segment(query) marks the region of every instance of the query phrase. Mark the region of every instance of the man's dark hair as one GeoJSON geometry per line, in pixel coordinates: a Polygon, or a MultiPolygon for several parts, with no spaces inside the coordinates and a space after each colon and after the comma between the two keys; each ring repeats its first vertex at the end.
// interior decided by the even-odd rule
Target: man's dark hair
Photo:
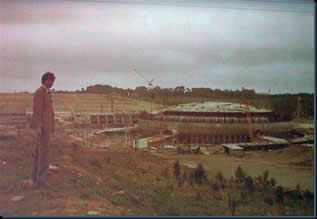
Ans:
{"type": "Polygon", "coordinates": [[[42,77],[41,80],[43,84],[44,82],[45,81],[49,79],[55,80],[55,76],[54,73],[50,72],[46,72],[42,77]]]}

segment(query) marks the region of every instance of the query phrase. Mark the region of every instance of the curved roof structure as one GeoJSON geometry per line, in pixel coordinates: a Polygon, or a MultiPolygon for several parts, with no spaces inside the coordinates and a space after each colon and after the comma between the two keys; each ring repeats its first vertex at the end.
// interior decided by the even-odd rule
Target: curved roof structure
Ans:
{"type": "Polygon", "coordinates": [[[174,129],[178,131],[181,141],[187,141],[192,138],[193,135],[200,136],[199,139],[214,139],[214,137],[224,136],[230,140],[227,141],[239,141],[239,139],[243,141],[243,136],[253,136],[260,131],[265,134],[269,135],[273,135],[288,132],[292,129],[291,123],[283,120],[271,110],[265,109],[260,109],[240,103],[218,102],[205,102],[201,103],[192,103],[169,107],[163,110],[152,113],[152,116],[141,118],[138,120],[139,128],[145,132],[157,132],[163,130],[167,130],[174,129]]]}
{"type": "Polygon", "coordinates": [[[234,113],[246,113],[247,111],[253,113],[268,113],[273,111],[266,109],[258,109],[252,106],[248,106],[244,104],[235,103],[223,102],[204,102],[202,103],[193,103],[183,104],[176,106],[170,107],[164,110],[164,111],[168,111],[189,112],[213,112],[234,113]]]}

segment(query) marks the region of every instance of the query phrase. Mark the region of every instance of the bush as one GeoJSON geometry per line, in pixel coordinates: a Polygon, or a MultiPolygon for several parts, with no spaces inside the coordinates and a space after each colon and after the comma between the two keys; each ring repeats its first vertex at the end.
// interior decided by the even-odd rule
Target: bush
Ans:
{"type": "Polygon", "coordinates": [[[288,193],[289,199],[290,197],[293,201],[298,202],[298,201],[303,199],[303,198],[298,190],[295,190],[288,193]]]}
{"type": "Polygon", "coordinates": [[[254,183],[257,189],[259,189],[261,191],[267,191],[270,186],[273,187],[275,186],[276,182],[277,181],[273,178],[269,179],[269,171],[267,170],[265,170],[262,175],[259,176],[254,178],[254,183]]]}
{"type": "Polygon", "coordinates": [[[296,186],[296,190],[292,193],[293,195],[293,199],[297,202],[299,200],[303,200],[303,197],[301,193],[300,184],[297,184],[296,186]]]}
{"type": "Polygon", "coordinates": [[[309,191],[309,190],[306,189],[303,194],[303,198],[307,200],[314,200],[314,193],[309,191]]]}
{"type": "Polygon", "coordinates": [[[275,191],[275,198],[278,203],[283,203],[284,201],[284,192],[283,187],[279,186],[278,186],[275,191]]]}
{"type": "Polygon", "coordinates": [[[235,171],[235,177],[237,181],[241,183],[242,182],[243,182],[246,176],[245,172],[244,172],[240,166],[240,164],[235,171]]]}
{"type": "Polygon", "coordinates": [[[223,190],[225,186],[225,184],[224,186],[225,182],[225,179],[222,173],[221,172],[217,172],[216,176],[215,177],[215,178],[217,182],[217,184],[218,182],[220,186],[223,190]]]}
{"type": "Polygon", "coordinates": [[[253,192],[255,188],[254,187],[254,183],[252,177],[248,176],[247,176],[244,181],[244,184],[247,189],[249,192],[253,192]]]}
{"type": "Polygon", "coordinates": [[[275,178],[271,178],[270,183],[270,184],[273,188],[274,186],[275,188],[276,182],[275,178]]]}
{"type": "Polygon", "coordinates": [[[201,163],[200,163],[196,169],[194,171],[194,178],[196,183],[198,184],[202,184],[204,180],[206,180],[205,170],[204,169],[201,163]]]}
{"type": "Polygon", "coordinates": [[[174,164],[174,172],[173,173],[177,180],[179,178],[180,174],[180,167],[178,159],[174,164]]]}
{"type": "Polygon", "coordinates": [[[219,189],[219,187],[217,183],[213,183],[212,182],[211,187],[213,191],[218,191],[219,189]]]}

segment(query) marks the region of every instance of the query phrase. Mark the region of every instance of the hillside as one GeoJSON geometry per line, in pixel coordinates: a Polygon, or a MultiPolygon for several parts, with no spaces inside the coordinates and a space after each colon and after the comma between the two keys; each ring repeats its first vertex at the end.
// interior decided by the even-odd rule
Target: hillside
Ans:
{"type": "MultiPolygon", "coordinates": [[[[18,139],[0,139],[0,163],[1,167],[0,188],[0,215],[11,216],[85,216],[89,215],[112,216],[131,216],[200,215],[228,216],[233,215],[229,203],[233,196],[237,205],[234,215],[268,215],[272,216],[287,215],[313,215],[313,202],[308,193],[303,200],[299,200],[285,197],[284,203],[280,204],[275,200],[274,191],[281,182],[296,187],[296,172],[299,179],[306,178],[308,185],[313,179],[312,165],[299,166],[303,160],[312,159],[312,151],[305,147],[292,147],[282,150],[267,152],[257,152],[249,153],[242,157],[228,156],[221,153],[213,155],[185,155],[179,154],[174,150],[163,150],[154,152],[146,151],[136,151],[124,145],[124,137],[108,136],[106,141],[110,143],[109,147],[103,148],[90,147],[67,135],[60,129],[53,138],[50,153],[50,164],[57,167],[59,171],[50,173],[49,181],[50,187],[46,188],[29,187],[24,182],[30,178],[32,163],[32,152],[34,145],[34,137],[31,132],[26,130],[20,133],[18,139]],[[250,192],[244,185],[236,181],[232,171],[236,171],[238,164],[242,166],[246,174],[250,174],[255,180],[269,166],[269,180],[274,178],[276,183],[273,187],[269,186],[265,196],[261,189],[250,192]],[[195,181],[192,174],[198,170],[194,168],[200,163],[204,165],[206,178],[200,183],[195,181]],[[219,189],[217,178],[218,173],[223,173],[225,180],[223,189],[219,189]],[[180,163],[180,178],[175,178],[175,163],[178,159],[180,163]],[[275,172],[276,167],[281,168],[282,176],[278,177],[275,172]],[[296,158],[296,164],[289,164],[290,160],[296,158]],[[300,174],[304,167],[306,174],[300,174]],[[251,164],[257,164],[254,169],[251,164]],[[307,178],[307,173],[312,175],[307,178]],[[278,161],[272,157],[278,157],[278,161]],[[189,163],[195,164],[190,167],[189,163]],[[293,171],[294,175],[289,175],[293,171]]],[[[307,190],[307,184],[301,184],[301,195],[307,190]]]]}
{"type": "MultiPolygon", "coordinates": [[[[80,112],[99,112],[122,111],[149,111],[153,110],[158,109],[159,105],[157,104],[135,99],[126,97],[105,95],[99,94],[82,94],[70,93],[68,94],[52,94],[55,112],[71,111],[80,112]]],[[[3,92],[0,96],[0,111],[5,111],[8,107],[12,111],[21,111],[32,112],[33,94],[28,93],[8,94],[4,94],[3,92]]]]}

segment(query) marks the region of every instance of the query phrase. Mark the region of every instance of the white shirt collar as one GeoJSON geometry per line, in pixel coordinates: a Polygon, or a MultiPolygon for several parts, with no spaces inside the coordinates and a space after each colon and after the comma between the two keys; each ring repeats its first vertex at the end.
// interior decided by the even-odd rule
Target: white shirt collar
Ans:
{"type": "Polygon", "coordinates": [[[43,86],[48,93],[49,93],[49,89],[47,89],[42,83],[42,88],[43,86]]]}

